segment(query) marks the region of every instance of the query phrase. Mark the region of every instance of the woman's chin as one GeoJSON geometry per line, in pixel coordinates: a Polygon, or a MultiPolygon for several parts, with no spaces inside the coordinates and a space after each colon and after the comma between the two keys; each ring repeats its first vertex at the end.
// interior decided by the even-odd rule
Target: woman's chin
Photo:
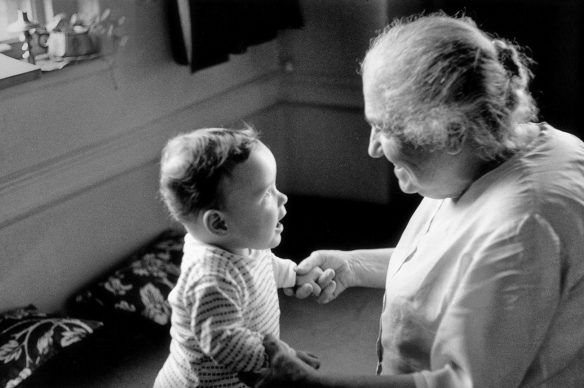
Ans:
{"type": "Polygon", "coordinates": [[[418,187],[412,183],[408,178],[408,180],[404,179],[399,179],[398,177],[399,188],[400,186],[401,191],[407,194],[414,194],[419,192],[418,187]]]}
{"type": "Polygon", "coordinates": [[[409,174],[403,167],[394,166],[394,174],[398,180],[399,186],[402,192],[409,194],[413,194],[418,192],[417,186],[413,184],[409,174]]]}

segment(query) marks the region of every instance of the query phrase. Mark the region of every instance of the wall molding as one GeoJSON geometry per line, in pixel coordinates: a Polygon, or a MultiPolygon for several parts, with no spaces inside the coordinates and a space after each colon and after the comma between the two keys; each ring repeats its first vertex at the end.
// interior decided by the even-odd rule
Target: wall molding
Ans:
{"type": "Polygon", "coordinates": [[[345,109],[363,109],[362,83],[360,77],[346,77],[330,76],[319,74],[307,74],[283,73],[281,83],[281,91],[280,98],[283,102],[295,104],[303,104],[334,107],[345,109]]]}
{"type": "Polygon", "coordinates": [[[362,101],[360,81],[335,77],[289,74],[275,71],[229,89],[208,98],[183,107],[142,126],[130,129],[104,141],[82,147],[39,164],[0,178],[0,228],[4,227],[95,187],[114,178],[146,166],[158,159],[160,150],[170,136],[193,128],[220,123],[234,122],[280,103],[326,106],[347,109],[362,108],[362,101]]]}

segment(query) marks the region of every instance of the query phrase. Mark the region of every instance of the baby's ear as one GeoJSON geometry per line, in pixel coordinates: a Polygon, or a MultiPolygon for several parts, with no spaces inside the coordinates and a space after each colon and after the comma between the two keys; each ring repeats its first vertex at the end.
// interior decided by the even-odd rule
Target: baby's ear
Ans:
{"type": "Polygon", "coordinates": [[[211,209],[205,211],[203,215],[203,222],[206,229],[210,232],[215,235],[222,236],[227,233],[227,227],[223,213],[217,210],[211,209]]]}

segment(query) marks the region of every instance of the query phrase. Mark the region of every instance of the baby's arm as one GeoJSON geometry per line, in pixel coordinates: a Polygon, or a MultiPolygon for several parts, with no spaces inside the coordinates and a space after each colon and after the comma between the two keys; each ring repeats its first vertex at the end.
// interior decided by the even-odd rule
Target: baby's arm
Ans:
{"type": "Polygon", "coordinates": [[[213,273],[201,275],[189,285],[184,297],[190,307],[190,316],[187,321],[181,324],[190,326],[193,337],[203,353],[209,357],[219,365],[231,371],[258,371],[265,365],[266,360],[262,343],[263,337],[260,333],[247,327],[243,313],[246,303],[242,291],[242,285],[237,283],[230,274],[217,274],[213,273]]]}

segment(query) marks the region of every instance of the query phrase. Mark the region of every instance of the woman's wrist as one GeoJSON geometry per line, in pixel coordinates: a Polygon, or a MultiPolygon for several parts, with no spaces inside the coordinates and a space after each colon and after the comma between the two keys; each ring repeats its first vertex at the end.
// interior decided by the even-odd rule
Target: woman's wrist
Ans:
{"type": "Polygon", "coordinates": [[[355,250],[348,253],[352,256],[348,261],[348,265],[351,276],[350,286],[357,287],[385,288],[387,269],[393,248],[387,248],[385,249],[355,250]]]}

